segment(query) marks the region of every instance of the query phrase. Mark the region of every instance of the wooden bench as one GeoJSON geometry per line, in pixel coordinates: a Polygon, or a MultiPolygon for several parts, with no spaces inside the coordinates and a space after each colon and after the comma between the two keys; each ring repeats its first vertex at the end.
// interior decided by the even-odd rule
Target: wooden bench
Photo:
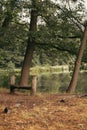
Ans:
{"type": "Polygon", "coordinates": [[[15,77],[16,76],[12,75],[10,77],[10,93],[14,93],[15,89],[20,90],[30,90],[31,91],[31,95],[35,95],[36,91],[36,88],[37,80],[36,76],[34,76],[32,77],[32,81],[31,86],[25,86],[15,85],[15,77]]]}

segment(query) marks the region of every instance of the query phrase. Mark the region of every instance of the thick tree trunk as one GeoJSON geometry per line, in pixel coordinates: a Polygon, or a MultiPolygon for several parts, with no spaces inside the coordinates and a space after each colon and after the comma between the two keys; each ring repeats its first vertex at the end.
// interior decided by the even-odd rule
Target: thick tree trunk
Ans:
{"type": "MultiPolygon", "coordinates": [[[[32,37],[29,36],[27,46],[25,55],[22,69],[21,73],[20,84],[19,82],[20,86],[28,86],[29,73],[31,65],[33,54],[33,53],[35,49],[35,39],[32,35],[32,37]]],[[[35,10],[31,10],[31,14],[30,29],[30,34],[31,32],[33,36],[33,33],[37,31],[37,12],[35,10]]]]}
{"type": "Polygon", "coordinates": [[[29,42],[31,45],[28,44],[25,56],[23,65],[21,73],[20,86],[28,86],[29,70],[30,68],[33,55],[34,48],[35,48],[33,44],[29,42]]]}
{"type": "Polygon", "coordinates": [[[67,90],[67,93],[73,93],[75,90],[76,85],[77,85],[78,76],[80,68],[82,58],[85,47],[87,40],[87,28],[86,26],[84,33],[83,38],[79,51],[75,64],[75,65],[72,77],[70,84],[67,90]]]}

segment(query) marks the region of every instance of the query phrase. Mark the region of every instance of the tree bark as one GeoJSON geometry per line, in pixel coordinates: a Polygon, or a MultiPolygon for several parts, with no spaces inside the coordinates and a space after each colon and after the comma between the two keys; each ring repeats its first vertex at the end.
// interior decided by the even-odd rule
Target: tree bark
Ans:
{"type": "MultiPolygon", "coordinates": [[[[19,85],[22,86],[28,86],[29,73],[30,69],[33,56],[33,53],[35,49],[35,37],[30,37],[29,35],[28,39],[26,51],[24,59],[23,66],[21,72],[21,76],[19,85]]],[[[30,29],[30,34],[31,32],[33,36],[33,33],[37,31],[37,14],[36,10],[31,10],[31,14],[30,29]]]]}
{"type": "Polygon", "coordinates": [[[85,27],[84,34],[83,35],[83,39],[79,49],[78,55],[76,60],[74,69],[71,81],[69,86],[66,92],[69,93],[73,93],[75,90],[75,88],[77,84],[78,76],[80,68],[82,58],[85,47],[87,40],[87,27],[85,27]]]}

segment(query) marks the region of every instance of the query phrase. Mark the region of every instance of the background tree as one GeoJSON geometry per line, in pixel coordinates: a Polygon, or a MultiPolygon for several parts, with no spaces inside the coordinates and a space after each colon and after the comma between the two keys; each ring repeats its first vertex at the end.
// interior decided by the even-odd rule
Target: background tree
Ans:
{"type": "Polygon", "coordinates": [[[13,65],[14,63],[16,67],[20,67],[20,66],[22,62],[24,53],[24,49],[22,49],[24,45],[23,45],[26,40],[27,34],[27,32],[26,25],[22,23],[22,24],[20,23],[21,19],[19,15],[20,12],[22,7],[20,8],[19,9],[20,3],[18,0],[10,0],[4,1],[4,0],[0,3],[2,12],[0,16],[1,21],[0,32],[0,66],[7,67],[10,61],[12,61],[13,65]],[[23,39],[22,37],[21,39],[22,35],[24,35],[23,39]]]}

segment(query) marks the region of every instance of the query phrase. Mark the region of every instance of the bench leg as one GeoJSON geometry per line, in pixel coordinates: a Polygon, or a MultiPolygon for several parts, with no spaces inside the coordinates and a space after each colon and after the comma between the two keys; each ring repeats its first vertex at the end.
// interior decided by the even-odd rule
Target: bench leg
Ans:
{"type": "Polygon", "coordinates": [[[36,90],[37,78],[36,76],[33,76],[32,80],[32,84],[31,95],[35,95],[36,94],[36,90]]]}
{"type": "Polygon", "coordinates": [[[13,94],[14,94],[14,86],[12,84],[10,87],[10,93],[13,94]]]}

